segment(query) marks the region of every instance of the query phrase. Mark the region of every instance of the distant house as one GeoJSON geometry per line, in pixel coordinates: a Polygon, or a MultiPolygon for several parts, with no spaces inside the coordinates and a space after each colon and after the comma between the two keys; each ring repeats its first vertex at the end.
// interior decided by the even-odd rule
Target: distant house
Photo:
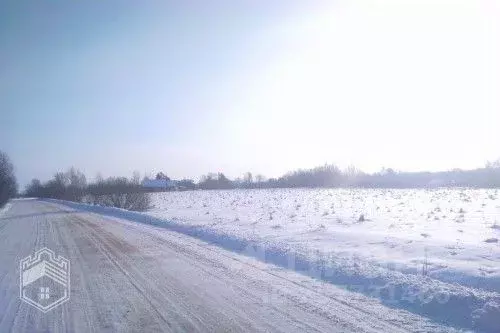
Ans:
{"type": "Polygon", "coordinates": [[[176,190],[177,188],[177,184],[175,181],[162,179],[150,179],[146,178],[142,183],[142,186],[147,189],[153,191],[167,191],[176,190]]]}

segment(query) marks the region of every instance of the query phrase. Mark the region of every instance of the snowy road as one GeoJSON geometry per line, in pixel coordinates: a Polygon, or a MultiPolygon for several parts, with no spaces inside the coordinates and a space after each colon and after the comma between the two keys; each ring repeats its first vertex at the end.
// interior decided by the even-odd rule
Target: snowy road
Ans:
{"type": "Polygon", "coordinates": [[[0,332],[104,332],[108,331],[151,332],[364,332],[448,332],[452,330],[405,311],[390,309],[371,299],[259,261],[227,251],[199,240],[164,229],[72,209],[63,205],[35,200],[13,201],[11,207],[0,216],[0,332]],[[71,260],[71,299],[49,312],[44,313],[19,299],[19,261],[44,246],[71,260]]]}

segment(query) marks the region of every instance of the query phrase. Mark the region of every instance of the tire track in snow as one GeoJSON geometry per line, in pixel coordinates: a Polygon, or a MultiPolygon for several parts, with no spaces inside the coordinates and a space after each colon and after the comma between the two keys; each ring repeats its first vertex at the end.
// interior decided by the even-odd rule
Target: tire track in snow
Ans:
{"type": "MultiPolygon", "coordinates": [[[[362,329],[367,332],[378,332],[382,331],[399,332],[406,332],[410,331],[404,326],[409,326],[400,324],[387,322],[387,318],[381,316],[377,316],[377,313],[370,312],[362,308],[341,300],[326,296],[329,300],[327,301],[334,304],[336,311],[344,313],[343,315],[337,318],[337,321],[345,321],[345,319],[351,317],[358,332],[361,328],[359,323],[367,323],[368,325],[362,329]]],[[[182,247],[177,244],[160,237],[155,234],[146,234],[150,237],[152,242],[155,241],[163,243],[169,248],[173,248],[184,256],[188,255],[193,262],[197,263],[201,262],[207,258],[200,257],[199,252],[190,250],[194,247],[202,248],[202,251],[210,250],[208,251],[217,252],[220,256],[221,252],[218,248],[213,249],[208,246],[200,246],[198,242],[189,240],[191,239],[180,234],[178,237],[184,239],[182,241],[190,244],[191,248],[182,247]]],[[[285,280],[299,288],[304,288],[316,294],[315,297],[325,297],[325,295],[307,286],[267,270],[262,270],[258,267],[239,260],[238,257],[227,255],[222,250],[222,255],[231,260],[238,261],[240,264],[251,267],[276,278],[285,280]]],[[[415,317],[407,315],[401,311],[391,319],[396,322],[401,322],[401,316],[408,321],[415,321],[415,317]]],[[[144,232],[140,226],[135,226],[131,223],[123,226],[131,231],[129,232],[135,234],[144,232]]],[[[422,332],[426,332],[431,329],[435,329],[438,325],[427,322],[421,324],[422,332]]],[[[220,263],[212,261],[207,262],[211,267],[220,266],[220,263]]],[[[314,309],[315,311],[330,314],[326,311],[320,307],[314,309]]],[[[301,299],[289,297],[290,300],[296,303],[301,299]]],[[[117,223],[116,221],[107,219],[105,223],[117,223]]],[[[161,232],[165,232],[165,229],[157,229],[161,232]]],[[[411,327],[412,332],[415,330],[415,326],[411,327]]],[[[239,280],[233,277],[233,280],[239,280]]],[[[417,317],[421,320],[423,318],[417,317]]]]}
{"type": "MultiPolygon", "coordinates": [[[[137,284],[145,286],[151,283],[150,281],[158,281],[159,277],[153,276],[145,277],[141,270],[132,266],[127,263],[129,258],[124,254],[128,251],[122,252],[115,250],[127,246],[125,241],[120,240],[110,233],[96,225],[84,219],[80,219],[79,225],[84,228],[88,228],[88,230],[99,244],[106,244],[106,250],[108,254],[114,254],[112,260],[117,263],[120,261],[122,265],[128,266],[125,270],[131,280],[142,282],[137,284]]],[[[177,314],[184,314],[180,320],[193,324],[194,318],[198,322],[196,330],[207,331],[202,326],[211,323],[216,328],[217,322],[210,318],[211,314],[204,311],[201,313],[196,313],[189,307],[189,303],[185,305],[180,295],[176,295],[179,289],[174,286],[169,285],[170,279],[165,279],[161,285],[150,286],[149,297],[153,296],[157,303],[161,303],[162,301],[169,300],[172,296],[176,296],[176,303],[170,302],[170,307],[175,308],[177,314]],[[159,295],[150,295],[155,293],[159,295]],[[185,314],[189,314],[187,317],[185,314]]],[[[198,268],[203,269],[203,267],[197,265],[198,268]]],[[[177,254],[182,255],[182,251],[177,254]]],[[[192,326],[189,330],[193,330],[192,326]]],[[[143,294],[148,296],[148,293],[143,294]]],[[[250,320],[250,318],[245,319],[250,320]]]]}
{"type": "MultiPolygon", "coordinates": [[[[108,242],[112,239],[114,239],[114,244],[119,243],[114,235],[110,237],[110,233],[106,231],[94,224],[89,222],[82,219],[81,223],[79,225],[84,228],[88,228],[89,231],[93,233],[93,237],[94,237],[104,244],[108,242]],[[107,235],[104,238],[103,235],[107,235]]],[[[216,275],[206,270],[207,269],[197,262],[203,259],[198,256],[191,264],[202,270],[206,273],[216,278],[221,279],[221,275],[216,275]]],[[[132,278],[131,270],[136,274],[142,275],[141,273],[135,270],[131,269],[123,269],[131,280],[136,280],[136,278],[132,278]]],[[[285,312],[278,308],[274,309],[282,314],[290,317],[289,319],[293,321],[299,321],[295,318],[291,317],[285,312]]],[[[301,325],[308,327],[309,331],[315,330],[313,326],[303,322],[301,322],[301,325]]],[[[184,250],[180,247],[176,247],[177,253],[184,255],[186,254],[184,250]]],[[[117,253],[112,250],[113,246],[106,247],[109,255],[113,251],[115,256],[117,253]]],[[[211,266],[218,265],[218,263],[214,262],[208,262],[211,266]]],[[[239,287],[241,292],[247,292],[243,287],[239,287]]],[[[158,289],[159,293],[166,298],[168,297],[158,289]]],[[[117,259],[110,259],[113,261],[119,266],[117,259]]],[[[190,315],[197,317],[191,310],[190,315]]],[[[175,292],[175,290],[170,289],[169,292],[175,292]]],[[[197,318],[202,324],[201,318],[197,318]]],[[[201,327],[197,327],[197,330],[201,330],[201,327]]],[[[170,248],[174,245],[169,243],[170,248]]],[[[143,278],[143,282],[148,279],[143,278]]],[[[275,332],[278,328],[274,327],[275,332]]],[[[250,318],[248,317],[245,319],[250,320],[250,318]]],[[[191,256],[189,259],[193,259],[191,256]]],[[[147,295],[144,292],[143,295],[147,295]]],[[[187,311],[185,308],[183,311],[187,311]]],[[[156,239],[157,241],[161,239],[156,239]]],[[[122,260],[123,262],[127,260],[122,260]]],[[[226,282],[230,283],[229,281],[226,282]]]]}
{"type": "Polygon", "coordinates": [[[105,245],[92,234],[89,229],[84,226],[79,220],[73,224],[78,226],[80,229],[99,251],[108,259],[110,263],[120,271],[130,282],[143,298],[144,300],[148,302],[151,307],[155,312],[163,321],[168,327],[168,331],[173,332],[173,326],[169,319],[161,313],[148,296],[145,290],[141,287],[136,278],[132,277],[130,273],[126,269],[121,266],[111,253],[113,251],[108,247],[105,248],[105,245]]]}

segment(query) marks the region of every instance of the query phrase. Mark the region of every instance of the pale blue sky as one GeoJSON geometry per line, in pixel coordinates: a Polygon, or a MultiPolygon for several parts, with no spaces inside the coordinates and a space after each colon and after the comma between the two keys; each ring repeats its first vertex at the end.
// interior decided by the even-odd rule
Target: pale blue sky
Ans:
{"type": "Polygon", "coordinates": [[[6,151],[13,160],[21,185],[33,178],[48,179],[54,172],[75,165],[92,178],[99,170],[104,176],[129,175],[135,170],[149,174],[162,170],[174,178],[187,177],[197,179],[202,173],[222,171],[233,178],[247,170],[275,177],[291,169],[332,162],[345,166],[352,163],[371,172],[383,166],[406,170],[469,168],[483,165],[486,160],[500,157],[500,50],[499,7],[495,1],[230,1],[52,1],[3,1],[0,9],[0,149],[6,151]]]}

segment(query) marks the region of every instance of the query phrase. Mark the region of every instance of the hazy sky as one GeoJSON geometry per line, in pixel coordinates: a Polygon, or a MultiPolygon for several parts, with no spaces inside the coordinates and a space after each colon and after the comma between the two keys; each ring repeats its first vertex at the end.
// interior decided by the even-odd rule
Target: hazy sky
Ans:
{"type": "Polygon", "coordinates": [[[129,175],[135,170],[149,174],[162,170],[173,178],[188,177],[197,179],[202,173],[222,171],[232,178],[249,171],[275,177],[292,169],[334,162],[343,167],[352,163],[367,171],[375,171],[383,166],[403,170],[474,168],[500,156],[500,4],[496,1],[421,0],[367,1],[131,1],[2,1],[0,8],[0,150],[6,151],[14,162],[20,183],[24,185],[33,177],[45,180],[55,172],[75,165],[92,178],[99,170],[104,176],[129,175]]]}

